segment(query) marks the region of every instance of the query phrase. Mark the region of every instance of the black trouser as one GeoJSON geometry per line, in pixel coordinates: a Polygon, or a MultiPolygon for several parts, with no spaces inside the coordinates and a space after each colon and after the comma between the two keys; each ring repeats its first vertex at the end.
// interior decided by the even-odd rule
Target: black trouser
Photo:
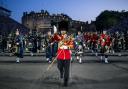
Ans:
{"type": "Polygon", "coordinates": [[[108,58],[108,56],[105,52],[107,51],[105,47],[101,47],[101,56],[105,56],[105,58],[108,58]]]}
{"type": "Polygon", "coordinates": [[[70,65],[70,60],[59,60],[57,61],[58,65],[57,66],[60,72],[60,76],[64,76],[64,82],[66,82],[67,83],[69,79],[69,75],[70,65]]]}
{"type": "Polygon", "coordinates": [[[96,54],[97,50],[97,47],[96,43],[92,43],[92,49],[96,54]]]}

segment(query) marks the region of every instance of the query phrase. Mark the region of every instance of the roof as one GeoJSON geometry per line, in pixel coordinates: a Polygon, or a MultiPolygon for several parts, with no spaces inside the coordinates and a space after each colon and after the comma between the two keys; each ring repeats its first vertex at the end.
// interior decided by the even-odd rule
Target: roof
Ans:
{"type": "Polygon", "coordinates": [[[27,34],[29,31],[29,29],[23,25],[19,23],[13,19],[9,17],[4,16],[0,16],[0,34],[7,33],[7,34],[11,32],[15,32],[17,30],[15,29],[20,29],[20,30],[23,34],[27,34]]]}
{"type": "Polygon", "coordinates": [[[5,10],[3,11],[11,12],[11,11],[5,8],[0,6],[0,9],[5,10]]]}

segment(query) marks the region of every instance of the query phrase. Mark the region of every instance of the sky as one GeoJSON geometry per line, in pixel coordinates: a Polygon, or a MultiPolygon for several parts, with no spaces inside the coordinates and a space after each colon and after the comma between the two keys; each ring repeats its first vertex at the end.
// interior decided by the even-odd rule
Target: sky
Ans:
{"type": "Polygon", "coordinates": [[[96,18],[102,11],[107,10],[113,10],[120,11],[124,10],[128,11],[128,0],[0,0],[1,1],[0,4],[5,6],[12,11],[12,13],[11,17],[15,19],[16,21],[21,22],[21,17],[23,16],[23,12],[28,12],[33,11],[38,12],[43,9],[44,10],[48,10],[51,14],[56,13],[54,14],[60,13],[64,13],[71,17],[73,20],[88,21],[90,22],[92,20],[94,21],[96,18]]]}

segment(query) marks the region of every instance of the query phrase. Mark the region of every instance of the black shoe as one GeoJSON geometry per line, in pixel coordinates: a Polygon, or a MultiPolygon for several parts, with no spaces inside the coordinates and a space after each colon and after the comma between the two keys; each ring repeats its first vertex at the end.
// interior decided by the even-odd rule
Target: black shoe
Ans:
{"type": "Polygon", "coordinates": [[[64,83],[64,87],[67,87],[68,86],[68,82],[65,81],[64,83]]]}
{"type": "Polygon", "coordinates": [[[60,74],[60,78],[62,79],[63,78],[63,74],[64,73],[60,74]]]}

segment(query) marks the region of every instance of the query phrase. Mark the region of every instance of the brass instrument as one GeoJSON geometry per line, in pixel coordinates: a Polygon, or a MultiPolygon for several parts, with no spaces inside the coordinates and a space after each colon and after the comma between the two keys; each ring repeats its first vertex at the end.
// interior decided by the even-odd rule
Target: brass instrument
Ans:
{"type": "Polygon", "coordinates": [[[61,41],[59,41],[59,43],[58,43],[58,48],[60,48],[62,45],[65,45],[68,46],[68,48],[70,49],[70,48],[73,48],[72,44],[73,45],[74,38],[73,37],[71,34],[71,35],[65,38],[63,38],[61,41]],[[72,46],[72,47],[71,47],[72,46]]]}

